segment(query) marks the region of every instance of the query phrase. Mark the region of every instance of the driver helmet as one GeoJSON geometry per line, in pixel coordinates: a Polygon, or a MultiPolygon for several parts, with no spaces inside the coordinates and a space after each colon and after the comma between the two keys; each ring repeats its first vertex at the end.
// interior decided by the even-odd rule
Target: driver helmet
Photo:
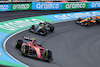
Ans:
{"type": "Polygon", "coordinates": [[[78,19],[81,20],[81,18],[78,19]]]}
{"type": "Polygon", "coordinates": [[[89,17],[92,19],[94,17],[89,17]]]}
{"type": "Polygon", "coordinates": [[[41,27],[44,27],[44,24],[42,24],[41,27]]]}
{"type": "Polygon", "coordinates": [[[36,40],[36,38],[33,38],[33,40],[36,40]]]}

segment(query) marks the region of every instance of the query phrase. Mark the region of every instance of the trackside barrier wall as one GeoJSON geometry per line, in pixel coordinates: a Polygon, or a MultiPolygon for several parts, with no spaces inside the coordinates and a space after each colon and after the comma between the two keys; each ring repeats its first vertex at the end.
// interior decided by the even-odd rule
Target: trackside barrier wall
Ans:
{"type": "Polygon", "coordinates": [[[55,2],[51,3],[39,2],[32,2],[32,10],[64,10],[77,9],[85,9],[96,8],[100,8],[100,1],[96,2],[80,2],[66,3],[61,3],[55,2]]]}
{"type": "Polygon", "coordinates": [[[44,2],[38,2],[26,3],[22,3],[8,4],[0,4],[0,11],[7,11],[20,10],[31,10],[29,9],[36,10],[66,10],[79,9],[89,9],[96,8],[100,8],[100,1],[96,2],[77,2],[69,3],[71,2],[67,3],[63,3],[59,2],[61,3],[57,2],[48,3],[44,2]]]}
{"type": "Polygon", "coordinates": [[[32,4],[30,3],[22,3],[20,4],[12,4],[11,8],[11,12],[13,10],[27,10],[31,9],[32,4]]]}
{"type": "Polygon", "coordinates": [[[32,2],[32,9],[35,10],[62,10],[62,7],[63,3],[51,3],[39,2],[32,2]]]}
{"type": "Polygon", "coordinates": [[[32,6],[32,3],[20,3],[16,4],[0,4],[0,11],[8,11],[21,10],[30,10],[32,6]]]}
{"type": "Polygon", "coordinates": [[[11,9],[11,5],[13,4],[0,4],[0,11],[10,11],[11,9]]]}

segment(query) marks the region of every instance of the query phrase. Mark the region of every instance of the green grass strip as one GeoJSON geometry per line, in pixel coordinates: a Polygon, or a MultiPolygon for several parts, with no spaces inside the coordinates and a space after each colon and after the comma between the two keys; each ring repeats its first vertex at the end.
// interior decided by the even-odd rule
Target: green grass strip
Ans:
{"type": "Polygon", "coordinates": [[[0,65],[8,66],[12,67],[10,66],[15,67],[27,67],[22,65],[21,65],[8,62],[4,61],[0,61],[0,65]]]}

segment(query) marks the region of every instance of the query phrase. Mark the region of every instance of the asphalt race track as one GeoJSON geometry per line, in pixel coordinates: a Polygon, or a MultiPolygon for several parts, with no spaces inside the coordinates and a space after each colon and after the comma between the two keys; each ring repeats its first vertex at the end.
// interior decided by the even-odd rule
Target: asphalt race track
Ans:
{"type": "MultiPolygon", "coordinates": [[[[100,33],[100,25],[98,25],[86,27],[75,24],[75,22],[73,21],[68,21],[66,22],[65,22],[54,24],[55,28],[55,31],[52,33],[47,34],[47,36],[42,36],[31,33],[27,30],[14,36],[8,40],[6,46],[8,48],[6,48],[9,53],[17,59],[26,64],[30,66],[31,67],[100,67],[100,35],[99,37],[100,33]],[[52,63],[44,62],[44,61],[31,58],[22,56],[19,50],[15,48],[15,44],[17,39],[21,38],[21,36],[24,36],[36,38],[39,44],[41,44],[46,48],[50,49],[53,53],[53,61],[52,63]]],[[[15,13],[17,13],[16,11],[15,13]]]]}

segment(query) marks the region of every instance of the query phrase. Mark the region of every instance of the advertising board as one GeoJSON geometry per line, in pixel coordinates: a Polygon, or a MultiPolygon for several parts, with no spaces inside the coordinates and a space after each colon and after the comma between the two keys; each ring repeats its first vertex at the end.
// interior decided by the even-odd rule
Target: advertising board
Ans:
{"type": "Polygon", "coordinates": [[[32,9],[39,10],[62,10],[62,7],[63,3],[48,3],[36,2],[32,2],[32,9]]]}
{"type": "Polygon", "coordinates": [[[11,7],[11,4],[0,4],[0,11],[10,11],[11,7]]]}
{"type": "Polygon", "coordinates": [[[84,2],[76,2],[74,3],[63,3],[63,5],[62,10],[75,9],[87,9],[88,7],[88,3],[84,2]]]}
{"type": "Polygon", "coordinates": [[[100,2],[89,2],[88,8],[100,8],[100,2]]]}
{"type": "Polygon", "coordinates": [[[23,3],[19,4],[12,4],[11,9],[12,10],[26,10],[31,9],[32,4],[30,3],[23,3]]]}

